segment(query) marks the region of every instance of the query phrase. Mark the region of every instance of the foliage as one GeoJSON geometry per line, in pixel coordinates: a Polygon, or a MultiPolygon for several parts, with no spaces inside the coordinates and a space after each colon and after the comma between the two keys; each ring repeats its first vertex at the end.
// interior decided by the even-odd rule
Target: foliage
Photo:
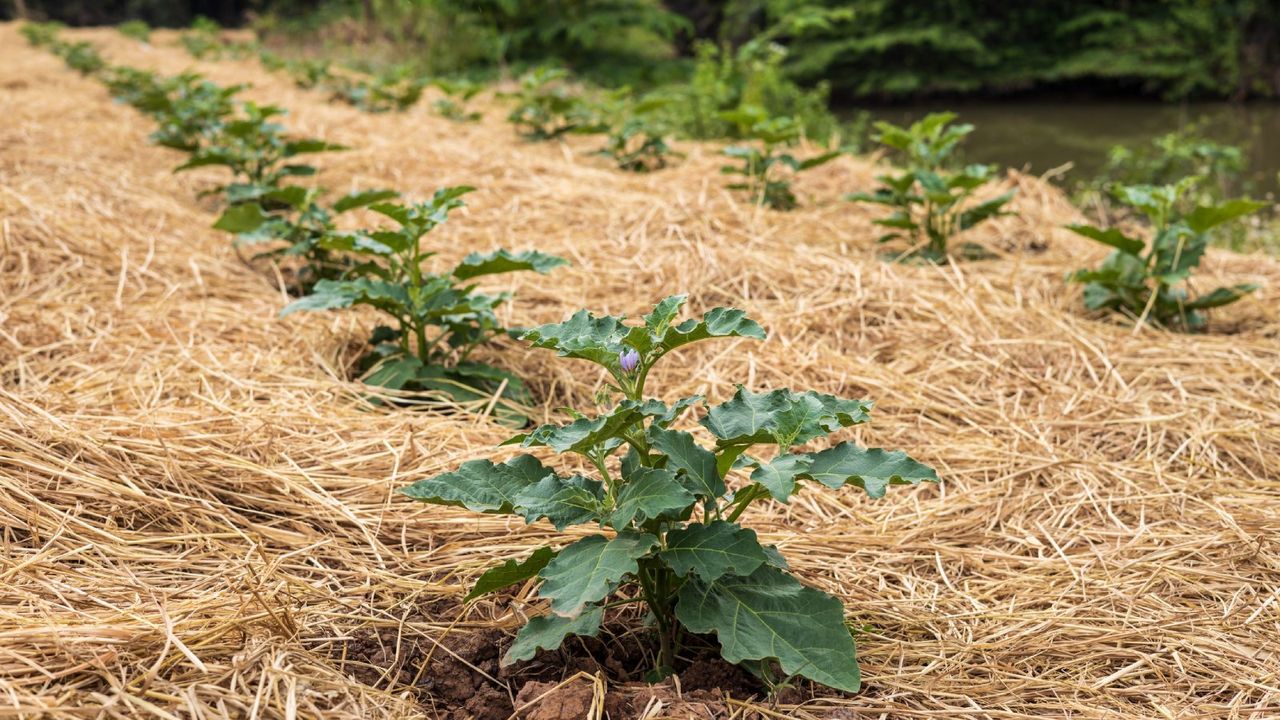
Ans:
{"type": "Polygon", "coordinates": [[[194,150],[189,160],[174,171],[179,172],[207,166],[223,166],[232,173],[232,181],[219,187],[214,191],[225,193],[227,201],[232,205],[250,201],[267,200],[269,195],[281,187],[285,178],[315,175],[315,167],[291,161],[299,155],[340,150],[346,147],[316,139],[287,137],[283,126],[271,119],[285,114],[284,109],[274,106],[262,106],[252,102],[244,102],[241,107],[242,116],[221,124],[205,144],[194,150]]]}
{"type": "Polygon", "coordinates": [[[780,166],[791,170],[791,175],[826,163],[842,154],[839,150],[826,152],[803,160],[778,149],[794,144],[800,137],[800,127],[791,117],[768,117],[764,110],[753,106],[748,106],[737,111],[723,113],[723,117],[742,128],[741,134],[759,142],[756,146],[737,145],[725,148],[722,154],[741,161],[739,166],[728,165],[721,168],[722,173],[743,176],[744,182],[729,184],[730,189],[748,191],[753,203],[779,210],[790,210],[797,207],[797,199],[791,189],[791,177],[779,175],[776,171],[780,166]]]}
{"type": "Polygon", "coordinates": [[[304,262],[292,287],[297,292],[309,292],[319,280],[339,280],[352,269],[353,263],[349,255],[336,253],[326,243],[326,239],[338,232],[333,217],[372,204],[397,198],[400,194],[391,190],[374,190],[354,191],[342,197],[329,207],[322,206],[318,201],[320,190],[292,186],[269,190],[258,200],[227,207],[213,227],[234,234],[239,245],[255,245],[269,243],[274,246],[255,254],[254,260],[266,258],[272,260],[299,259],[304,262]]]}
{"type": "Polygon", "coordinates": [[[532,141],[545,141],[554,139],[571,132],[588,132],[600,129],[600,123],[589,105],[567,86],[567,72],[562,69],[542,67],[529,71],[520,78],[518,92],[513,96],[517,104],[508,116],[508,121],[516,126],[522,137],[532,141]]]}
{"type": "Polygon", "coordinates": [[[38,47],[51,46],[57,39],[58,33],[66,26],[59,22],[25,22],[20,26],[19,31],[31,45],[38,47]]]}
{"type": "Polygon", "coordinates": [[[1139,323],[1150,322],[1160,327],[1188,330],[1201,330],[1206,322],[1203,311],[1232,303],[1258,288],[1254,284],[1243,284],[1221,288],[1193,298],[1182,285],[1188,284],[1193,271],[1198,267],[1207,247],[1211,229],[1260,210],[1265,204],[1245,199],[1237,199],[1215,204],[1199,204],[1186,214],[1179,210],[1183,196],[1195,185],[1197,178],[1191,177],[1173,185],[1156,186],[1142,185],[1117,187],[1115,191],[1116,199],[1145,216],[1151,225],[1153,238],[1150,245],[1115,228],[1106,229],[1085,225],[1067,226],[1073,232],[1113,248],[1112,252],[1097,270],[1078,270],[1067,277],[1072,281],[1085,284],[1084,297],[1086,307],[1091,310],[1109,310],[1122,313],[1139,323]]]}
{"type": "Polygon", "coordinates": [[[68,66],[84,75],[90,75],[100,72],[106,67],[106,63],[93,45],[86,41],[67,43],[55,40],[52,45],[53,52],[61,57],[68,66]]]}
{"type": "Polygon", "coordinates": [[[361,363],[366,383],[390,389],[441,393],[458,402],[493,402],[498,397],[507,402],[496,408],[499,416],[523,424],[524,418],[506,404],[528,401],[524,385],[516,375],[470,360],[474,348],[505,332],[493,310],[510,298],[507,293],[487,294],[477,292],[473,279],[500,273],[531,270],[544,274],[567,262],[560,258],[533,251],[514,253],[502,250],[486,255],[470,254],[448,273],[431,274],[423,266],[435,253],[422,249],[421,238],[446,221],[450,211],[463,205],[460,197],[473,189],[462,186],[439,189],[429,202],[413,204],[372,203],[370,209],[395,221],[399,229],[349,232],[326,231],[316,242],[323,249],[354,254],[366,260],[348,270],[340,280],[318,280],[311,293],[285,307],[282,316],[301,310],[325,310],[362,305],[371,307],[393,318],[395,327],[378,326],[369,340],[370,349],[361,363]]]}
{"type": "Polygon", "coordinates": [[[838,94],[861,97],[905,97],[946,93],[1007,92],[1068,83],[1148,93],[1168,98],[1274,96],[1280,93],[1280,80],[1272,71],[1280,56],[1273,32],[1280,10],[1268,0],[1137,0],[1121,3],[1099,0],[1040,3],[987,3],[974,1],[928,0],[906,3],[889,0],[746,0],[735,4],[725,24],[748,17],[747,35],[809,8],[850,10],[854,22],[784,35],[781,39],[791,50],[785,68],[790,77],[803,83],[830,82],[838,94]]]}
{"type": "MultiPolygon", "coordinates": [[[[1003,207],[1012,197],[1012,191],[976,205],[966,207],[968,199],[992,178],[995,168],[982,165],[968,165],[956,171],[946,169],[958,145],[974,128],[968,124],[950,125],[957,115],[953,113],[933,113],[905,129],[886,122],[877,122],[874,139],[905,156],[907,168],[896,175],[878,176],[881,186],[873,193],[855,193],[848,196],[849,200],[887,205],[895,210],[889,217],[874,222],[891,230],[879,239],[881,243],[903,238],[910,244],[903,254],[935,262],[944,262],[948,255],[948,242],[953,235],[971,228],[989,218],[1004,214],[1003,207]]],[[[966,247],[967,254],[980,254],[980,248],[966,247]]]]}
{"type": "Polygon", "coordinates": [[[310,89],[323,86],[333,79],[333,74],[330,61],[322,59],[300,59],[287,62],[284,67],[293,80],[296,86],[302,89],[310,89]]]}
{"type": "Polygon", "coordinates": [[[1246,167],[1244,152],[1240,147],[1219,143],[1201,135],[1197,126],[1191,126],[1155,137],[1149,146],[1135,149],[1123,146],[1112,147],[1109,153],[1108,163],[1094,184],[1096,188],[1104,191],[1115,185],[1163,185],[1175,183],[1185,177],[1194,176],[1203,180],[1185,196],[1185,201],[1192,203],[1205,203],[1223,199],[1240,190],[1246,167]]]}
{"type": "Polygon", "coordinates": [[[125,36],[147,44],[150,38],[151,28],[145,21],[135,19],[120,23],[117,27],[118,31],[125,36]]]}
{"type": "Polygon", "coordinates": [[[485,89],[483,85],[463,79],[448,79],[438,78],[431,82],[446,96],[436,100],[432,106],[436,113],[441,116],[456,122],[477,122],[484,116],[480,112],[467,110],[467,103],[485,89]]]}
{"type": "Polygon", "coordinates": [[[197,16],[193,21],[188,31],[182,33],[179,37],[179,41],[190,55],[198,59],[218,59],[223,55],[224,46],[220,36],[221,28],[217,23],[204,16],[197,16]]]}
{"type": "Polygon", "coordinates": [[[686,82],[672,83],[653,91],[650,97],[666,99],[660,119],[677,134],[696,139],[741,137],[739,126],[724,117],[724,113],[748,107],[760,108],[772,117],[791,116],[806,136],[824,142],[837,132],[839,124],[828,108],[828,89],[821,83],[811,89],[802,88],[785,75],[781,65],[788,52],[783,47],[769,42],[752,42],[735,49],[710,43],[699,43],[693,68],[686,82]]]}
{"type": "Polygon", "coordinates": [[[659,118],[658,113],[666,107],[667,101],[660,99],[636,101],[627,87],[612,95],[610,106],[603,115],[613,119],[605,145],[598,153],[612,158],[619,169],[632,172],[650,172],[666,167],[670,159],[682,156],[670,147],[667,141],[668,131],[659,118]]]}
{"type": "Polygon", "coordinates": [[[869,419],[870,403],[811,392],[752,392],[740,386],[731,400],[709,407],[699,422],[714,441],[708,446],[673,423],[704,399],[693,395],[669,404],[646,396],[646,380],[655,364],[675,349],[710,338],[764,338],[764,330],[738,309],[714,308],[701,318],[675,323],[685,299],[679,296],[665,299],[636,326],[614,316],[597,317],[583,310],[562,323],[546,325],[522,334],[533,346],[603,366],[611,378],[608,388],[620,396],[611,408],[593,417],[571,411],[571,423],[544,425],[505,443],[582,455],[595,475],[562,475],[525,453],[501,463],[475,459],[446,474],[418,481],[401,492],[414,499],[481,512],[522,516],[529,523],[546,518],[558,531],[577,524],[610,529],[570,541],[558,550],[539,548],[525,562],[503,564],[482,575],[469,598],[534,578],[551,611],[528,622],[504,657],[503,665],[532,658],[539,649],[556,649],[569,635],[596,636],[605,608],[639,603],[649,612],[658,647],[653,678],[671,673],[683,650],[714,634],[724,658],[773,679],[775,666],[785,676],[800,675],[842,690],[857,691],[860,681],[854,646],[839,601],[794,579],[776,548],[762,545],[754,532],[737,523],[753,502],[770,498],[785,503],[805,480],[836,488],[852,483],[879,498],[889,485],[937,481],[936,473],[903,454],[842,442],[812,453],[799,449],[809,442],[869,419]],[[746,454],[754,445],[776,446],[774,459],[765,461],[746,454]],[[747,477],[730,484],[733,470],[747,477]]]}
{"type": "Polygon", "coordinates": [[[159,145],[189,152],[193,152],[218,134],[223,126],[236,112],[235,95],[245,87],[241,85],[221,87],[194,73],[185,73],[164,79],[152,72],[125,67],[111,67],[104,80],[113,96],[137,109],[156,121],[158,128],[150,138],[159,145]]]}
{"type": "Polygon", "coordinates": [[[339,100],[366,112],[375,113],[394,111],[403,111],[417,103],[423,93],[426,83],[421,78],[405,78],[399,73],[390,73],[369,77],[355,77],[345,74],[330,74],[326,85],[333,99],[339,100]]]}

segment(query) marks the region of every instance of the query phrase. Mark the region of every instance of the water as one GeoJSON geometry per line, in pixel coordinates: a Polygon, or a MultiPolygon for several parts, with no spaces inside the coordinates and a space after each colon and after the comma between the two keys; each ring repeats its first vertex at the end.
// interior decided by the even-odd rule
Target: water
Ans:
{"type": "Polygon", "coordinates": [[[1170,131],[1198,124],[1200,134],[1214,141],[1240,145],[1248,163],[1246,186],[1255,197],[1280,194],[1280,104],[1237,104],[1219,103],[1164,105],[1156,103],[1107,100],[1021,100],[954,102],[949,104],[870,108],[871,117],[900,124],[916,120],[930,112],[949,109],[959,113],[959,120],[977,126],[962,148],[967,161],[997,164],[1041,174],[1070,162],[1074,166],[1059,180],[1069,186],[1094,178],[1105,166],[1109,149],[1117,144],[1137,148],[1170,131]]]}

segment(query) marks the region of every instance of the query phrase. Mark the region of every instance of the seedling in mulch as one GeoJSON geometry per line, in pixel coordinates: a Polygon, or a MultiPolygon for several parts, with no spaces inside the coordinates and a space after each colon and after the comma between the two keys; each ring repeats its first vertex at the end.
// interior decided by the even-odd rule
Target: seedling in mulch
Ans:
{"type": "Polygon", "coordinates": [[[550,609],[521,628],[501,663],[510,664],[560,646],[570,635],[596,636],[606,609],[628,605],[645,608],[657,649],[653,679],[671,674],[684,651],[713,634],[724,658],[762,676],[770,684],[795,674],[841,690],[856,691],[861,683],[854,645],[840,601],[795,579],[777,548],[765,545],[739,522],[753,502],[770,499],[784,504],[808,481],[834,488],[853,484],[880,498],[889,485],[938,481],[935,472],[898,451],[864,448],[847,440],[813,452],[801,448],[840,429],[868,422],[871,403],[807,391],[752,392],[740,386],[731,400],[708,407],[700,421],[708,443],[673,425],[704,398],[687,396],[670,405],[646,395],[646,382],[655,364],[677,348],[712,338],[764,338],[764,330],[738,309],[715,308],[699,319],[676,322],[684,297],[667,297],[638,324],[581,311],[564,322],[528,330],[521,337],[536,347],[598,364],[607,371],[617,403],[595,417],[571,411],[572,423],[540,426],[505,443],[580,455],[594,471],[564,475],[527,453],[502,462],[471,460],[452,472],[422,480],[402,490],[407,496],[429,503],[460,506],[476,512],[520,516],[530,523],[546,518],[559,531],[575,525],[594,525],[599,531],[536,550],[522,562],[510,561],[483,574],[467,597],[474,598],[534,578],[550,609]],[[755,446],[775,446],[775,455],[768,461],[747,454],[755,446]]]}
{"type": "Polygon", "coordinates": [[[221,28],[215,21],[203,16],[197,16],[191,25],[189,30],[179,35],[179,41],[189,54],[198,59],[217,59],[223,54],[224,45],[220,36],[221,28]]]}
{"type": "Polygon", "coordinates": [[[479,346],[505,331],[493,310],[510,298],[507,293],[486,294],[478,291],[474,279],[501,273],[532,270],[544,274],[568,262],[560,258],[534,251],[516,253],[500,250],[487,254],[473,253],[447,273],[435,274],[424,271],[423,264],[437,253],[422,250],[421,238],[443,223],[472,187],[441,188],[428,203],[408,204],[375,203],[369,208],[400,225],[396,230],[327,233],[318,243],[323,248],[363,257],[365,261],[350,269],[342,280],[318,280],[311,294],[288,305],[281,315],[303,310],[324,310],[363,305],[373,307],[393,319],[394,325],[376,327],[369,341],[370,350],[361,360],[365,383],[390,389],[442,395],[458,403],[481,407],[491,403],[498,418],[523,425],[527,420],[518,408],[530,400],[522,380],[512,373],[470,359],[472,352],[479,346]]]}
{"type": "Polygon", "coordinates": [[[1151,226],[1152,238],[1150,245],[1115,228],[1105,229],[1087,225],[1070,225],[1067,229],[1115,249],[1098,268],[1078,270],[1067,277],[1070,281],[1084,284],[1084,301],[1088,309],[1120,312],[1140,323],[1148,322],[1161,327],[1194,331],[1204,329],[1206,322],[1204,311],[1236,302],[1259,287],[1251,283],[1218,288],[1209,293],[1191,297],[1188,287],[1192,273],[1199,265],[1214,228],[1257,211],[1266,204],[1246,199],[1196,205],[1186,214],[1179,209],[1184,195],[1200,180],[1190,176],[1176,185],[1154,186],[1146,185],[1120,186],[1114,190],[1115,199],[1146,217],[1151,226]]]}
{"type": "Polygon", "coordinates": [[[93,75],[106,68],[106,63],[93,45],[84,41],[65,43],[55,39],[51,46],[54,53],[60,56],[69,67],[76,70],[83,75],[93,75]]]}
{"type": "Polygon", "coordinates": [[[314,166],[289,161],[303,154],[344,150],[344,146],[316,139],[287,137],[283,126],[272,120],[286,112],[277,106],[262,106],[252,102],[242,104],[242,117],[225,122],[214,136],[193,152],[189,160],[174,170],[179,172],[206,166],[226,167],[233,174],[233,181],[208,191],[225,193],[227,202],[233,205],[253,201],[270,202],[268,196],[282,187],[285,178],[315,175],[314,166]]]}
{"type": "Polygon", "coordinates": [[[782,149],[797,142],[800,136],[800,126],[791,117],[770,117],[763,109],[753,106],[745,106],[736,110],[720,113],[722,119],[736,124],[744,137],[758,141],[756,145],[736,145],[725,148],[721,153],[739,161],[738,166],[728,165],[721,168],[721,173],[740,176],[745,180],[728,185],[729,189],[748,191],[752,203],[778,210],[791,210],[797,207],[798,201],[791,189],[792,175],[827,163],[840,155],[840,151],[831,151],[801,160],[782,149]],[[790,176],[779,174],[780,167],[790,169],[790,176]]]}
{"type": "Polygon", "coordinates": [[[161,77],[150,71],[115,66],[106,74],[105,81],[112,95],[154,119],[159,127],[151,136],[152,141],[160,145],[189,152],[193,152],[219,133],[223,126],[234,114],[237,106],[235,96],[246,86],[240,85],[225,87],[219,86],[194,73],[187,73],[167,78],[161,77]]]}
{"type": "MultiPolygon", "coordinates": [[[[994,166],[972,164],[951,172],[945,168],[958,145],[974,128],[968,124],[951,125],[955,113],[933,113],[905,129],[883,121],[876,123],[877,132],[873,139],[905,155],[908,168],[896,175],[884,175],[877,178],[882,185],[872,193],[856,193],[846,196],[848,200],[885,205],[895,210],[889,217],[873,221],[891,231],[879,238],[880,243],[902,240],[908,243],[907,249],[893,254],[894,259],[915,258],[931,262],[947,262],[949,241],[955,234],[971,228],[990,218],[1007,214],[1002,208],[1013,197],[1013,191],[967,208],[968,198],[994,177],[994,166]]],[[[978,245],[968,244],[960,249],[963,256],[973,258],[985,257],[990,254],[978,245]]]]}
{"type": "Polygon", "coordinates": [[[59,22],[26,22],[20,27],[19,31],[31,45],[38,47],[51,46],[57,39],[58,33],[66,26],[59,22]]]}
{"type": "Polygon", "coordinates": [[[483,85],[465,80],[457,80],[437,79],[432,82],[446,96],[437,100],[431,105],[436,113],[441,116],[456,122],[478,122],[483,116],[481,112],[468,110],[467,103],[485,89],[483,85]]]}
{"type": "Polygon", "coordinates": [[[332,99],[347,103],[363,111],[371,113],[382,113],[392,111],[404,111],[416,104],[422,96],[427,82],[420,78],[405,77],[402,73],[389,73],[369,78],[358,78],[340,74],[330,74],[325,86],[330,90],[332,99]]]}
{"type": "Polygon", "coordinates": [[[622,118],[610,131],[606,145],[599,153],[611,157],[619,169],[632,172],[650,172],[665,168],[673,158],[682,157],[667,142],[668,132],[658,119],[657,112],[669,104],[666,99],[650,99],[635,104],[631,99],[629,90],[624,90],[616,102],[617,106],[607,115],[622,118]]]}
{"type": "Polygon", "coordinates": [[[567,74],[565,70],[554,68],[538,68],[523,75],[520,79],[518,92],[513,95],[518,104],[508,116],[508,121],[516,126],[521,136],[530,141],[546,141],[555,139],[569,133],[592,132],[602,129],[602,125],[586,102],[567,87],[565,81],[567,74]]]}

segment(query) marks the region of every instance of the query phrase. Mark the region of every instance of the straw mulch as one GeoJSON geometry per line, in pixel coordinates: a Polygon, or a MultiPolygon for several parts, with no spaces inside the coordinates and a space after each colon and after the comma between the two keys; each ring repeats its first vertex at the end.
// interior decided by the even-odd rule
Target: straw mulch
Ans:
{"type": "MultiPolygon", "coordinates": [[[[1213,316],[1213,335],[1184,337],[1086,317],[1062,274],[1102,253],[1058,228],[1079,217],[1059,191],[1014,172],[1016,215],[983,226],[971,238],[1003,254],[999,260],[935,268],[879,263],[871,210],[838,199],[873,182],[874,165],[847,157],[799,181],[806,207],[792,214],[755,210],[723,191],[715,146],[687,145],[688,160],[655,176],[628,176],[589,155],[594,139],[539,145],[519,142],[494,104],[481,125],[454,125],[420,106],[405,114],[365,115],[247,62],[194,63],[164,34],[149,48],[106,30],[68,33],[96,41],[111,61],[175,72],[193,65],[220,83],[253,81],[249,96],[288,106],[291,129],[353,146],[350,152],[315,157],[325,187],[390,186],[421,196],[446,183],[478,185],[466,211],[430,239],[450,261],[468,250],[533,247],[571,257],[575,265],[548,278],[514,276],[499,285],[518,293],[506,319],[517,325],[556,320],[580,307],[637,314],[666,294],[689,293],[695,311],[726,303],[744,307],[771,331],[768,342],[708,342],[668,360],[649,384],[667,397],[696,392],[723,400],[737,381],[758,389],[787,386],[876,399],[875,422],[852,435],[866,444],[902,448],[940,470],[940,487],[895,488],[882,501],[818,488],[746,518],[783,549],[804,580],[844,598],[852,621],[869,627],[858,643],[867,686],[861,694],[774,708],[726,703],[724,717],[1024,718],[1272,718],[1280,709],[1280,261],[1211,251],[1202,282],[1262,282],[1262,292],[1213,316]]],[[[446,717],[394,673],[357,673],[340,658],[347,639],[378,635],[392,657],[412,645],[450,654],[450,638],[482,628],[515,629],[533,608],[519,602],[455,604],[480,570],[557,537],[548,527],[411,504],[393,491],[414,479],[490,453],[508,431],[477,417],[361,408],[345,369],[374,318],[357,312],[276,318],[284,298],[238,261],[225,235],[208,228],[218,209],[194,198],[218,173],[170,175],[181,156],[146,143],[151,122],[18,37],[14,26],[0,26],[0,718],[303,718],[446,717]]],[[[545,408],[589,402],[601,379],[587,366],[504,342],[486,357],[529,377],[545,408]]],[[[680,717],[676,705],[656,703],[646,717],[680,717]]],[[[612,692],[603,676],[573,679],[612,692]]]]}

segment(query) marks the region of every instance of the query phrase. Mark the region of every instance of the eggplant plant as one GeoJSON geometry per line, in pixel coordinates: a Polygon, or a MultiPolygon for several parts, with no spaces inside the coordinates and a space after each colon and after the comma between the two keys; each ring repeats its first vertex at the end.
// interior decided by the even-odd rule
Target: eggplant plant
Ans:
{"type": "Polygon", "coordinates": [[[1082,269],[1067,276],[1070,281],[1084,284],[1084,302],[1088,309],[1120,312],[1138,323],[1149,322],[1160,327],[1194,331],[1203,329],[1207,321],[1203,311],[1233,303],[1259,288],[1253,284],[1239,284],[1192,297],[1187,287],[1206,250],[1213,229],[1259,210],[1267,204],[1245,199],[1234,199],[1219,203],[1197,203],[1188,213],[1182,211],[1184,197],[1201,179],[1193,176],[1172,185],[1157,186],[1145,185],[1119,186],[1114,191],[1115,199],[1146,217],[1151,227],[1152,239],[1150,244],[1115,227],[1106,229],[1088,225],[1067,225],[1072,232],[1114,248],[1098,269],[1082,269]]]}
{"type": "Polygon", "coordinates": [[[189,72],[170,77],[162,77],[153,72],[122,66],[114,66],[104,75],[104,81],[115,98],[133,107],[156,121],[158,129],[151,134],[152,141],[159,145],[189,152],[193,152],[218,134],[224,124],[234,115],[237,105],[234,97],[246,86],[238,85],[227,87],[219,86],[194,73],[189,72]]]}
{"type": "Polygon", "coordinates": [[[206,166],[225,166],[232,174],[233,180],[210,192],[224,192],[228,203],[234,205],[250,201],[265,200],[266,196],[281,187],[285,178],[315,175],[314,166],[290,162],[299,155],[344,150],[344,146],[316,139],[287,137],[283,126],[272,119],[286,113],[281,107],[246,102],[241,105],[242,116],[225,122],[206,143],[194,150],[189,160],[174,170],[179,172],[206,166]]]}
{"type": "Polygon", "coordinates": [[[582,98],[572,93],[564,84],[568,74],[563,69],[542,67],[524,74],[520,79],[518,92],[513,95],[518,103],[508,116],[508,121],[516,126],[521,136],[529,141],[546,141],[555,139],[569,133],[598,131],[602,127],[592,110],[582,98]]]}
{"type": "MultiPolygon", "coordinates": [[[[845,196],[847,200],[884,205],[894,209],[890,216],[873,222],[891,230],[877,239],[882,243],[904,239],[909,245],[896,258],[917,258],[932,262],[946,262],[950,238],[992,217],[1009,214],[1002,209],[1013,196],[1012,191],[972,206],[967,202],[976,191],[994,178],[995,168],[987,165],[971,164],[954,171],[946,169],[956,149],[973,128],[970,124],[951,125],[957,114],[948,112],[932,114],[904,129],[886,122],[877,122],[873,139],[905,155],[907,168],[896,175],[882,175],[877,178],[881,185],[872,193],[855,193],[845,196]]],[[[979,245],[967,244],[961,250],[968,257],[981,257],[987,254],[979,245]]]]}
{"type": "Polygon", "coordinates": [[[331,74],[325,86],[329,89],[332,99],[346,103],[365,112],[374,113],[382,113],[392,111],[404,111],[416,104],[422,96],[426,85],[425,80],[418,78],[405,78],[399,72],[367,78],[357,78],[341,74],[331,74]]]}
{"type": "Polygon", "coordinates": [[[721,168],[721,173],[742,176],[743,181],[728,185],[729,189],[747,191],[754,204],[784,211],[795,209],[799,203],[791,188],[792,178],[795,174],[827,163],[842,154],[840,150],[830,151],[802,160],[781,149],[798,142],[801,127],[790,117],[770,117],[761,107],[745,106],[736,110],[720,113],[721,118],[737,125],[743,136],[757,141],[758,145],[736,145],[725,148],[721,153],[740,162],[738,166],[726,165],[721,168]],[[778,168],[788,168],[791,175],[779,175],[778,168]]]}
{"type": "Polygon", "coordinates": [[[85,41],[79,41],[71,43],[62,42],[55,39],[51,45],[53,52],[62,58],[66,65],[84,75],[92,75],[104,70],[107,66],[105,61],[93,45],[85,41]]]}
{"type": "Polygon", "coordinates": [[[440,189],[428,202],[413,204],[376,203],[368,208],[394,221],[399,229],[350,232],[327,232],[318,242],[320,247],[365,258],[338,280],[320,279],[308,295],[289,304],[281,313],[282,317],[295,312],[369,306],[389,316],[395,325],[379,325],[374,331],[360,366],[367,384],[397,390],[442,394],[457,402],[483,405],[499,398],[495,411],[499,418],[522,424],[527,421],[517,408],[529,400],[523,383],[516,375],[470,359],[475,348],[506,331],[493,311],[510,297],[505,293],[488,294],[477,291],[476,278],[516,271],[533,271],[543,274],[568,263],[562,258],[534,251],[513,253],[502,249],[488,254],[471,253],[448,273],[428,273],[422,266],[437,253],[422,249],[422,238],[448,219],[449,212],[463,205],[461,197],[474,189],[462,186],[440,189]]]}
{"type": "Polygon", "coordinates": [[[59,22],[24,22],[18,30],[32,46],[39,47],[52,46],[55,42],[60,31],[66,26],[59,22]]]}
{"type": "Polygon", "coordinates": [[[665,168],[671,159],[683,156],[671,148],[667,141],[668,132],[658,119],[658,112],[668,105],[667,99],[655,98],[635,102],[630,98],[630,89],[624,89],[607,115],[611,117],[621,118],[610,131],[605,146],[598,153],[612,158],[619,169],[631,172],[649,172],[665,168]]]}
{"type": "Polygon", "coordinates": [[[457,80],[437,79],[432,82],[445,96],[436,100],[432,105],[436,113],[442,117],[457,122],[478,122],[483,116],[481,112],[468,110],[467,103],[485,89],[483,85],[463,79],[457,80]]]}
{"type": "Polygon", "coordinates": [[[203,16],[196,16],[189,29],[179,36],[179,42],[190,55],[198,60],[211,59],[217,59],[222,55],[224,48],[221,36],[221,28],[215,21],[203,16]]]}
{"type": "Polygon", "coordinates": [[[398,198],[399,192],[381,189],[354,191],[340,198],[330,206],[324,206],[318,200],[321,190],[289,185],[269,191],[260,198],[261,202],[253,201],[231,206],[224,211],[212,227],[234,234],[237,246],[272,245],[267,249],[256,253],[250,260],[282,261],[296,259],[303,262],[290,289],[302,293],[310,291],[319,280],[339,280],[354,266],[349,254],[335,252],[323,242],[327,237],[337,232],[334,217],[355,209],[398,198]]]}
{"type": "Polygon", "coordinates": [[[705,408],[698,436],[674,425],[705,400],[695,395],[669,404],[647,395],[647,380],[655,364],[681,346],[714,338],[764,338],[764,329],[738,309],[714,308],[700,318],[677,322],[685,297],[666,297],[638,324],[581,310],[566,321],[525,331],[521,337],[535,346],[603,366],[617,402],[595,417],[570,410],[572,423],[544,425],[504,443],[582,456],[592,473],[563,474],[530,454],[520,454],[498,463],[483,459],[467,462],[453,471],[418,481],[402,490],[407,497],[433,504],[459,506],[475,512],[520,516],[529,524],[546,518],[558,531],[579,524],[598,529],[482,573],[467,599],[533,580],[550,608],[524,625],[502,659],[504,665],[533,658],[538,651],[558,648],[569,636],[596,636],[607,610],[629,606],[643,607],[657,648],[653,679],[672,673],[687,654],[714,639],[722,656],[773,683],[796,674],[837,689],[856,692],[861,684],[854,643],[840,600],[804,584],[790,573],[783,555],[739,522],[754,502],[769,500],[786,503],[807,481],[836,489],[853,484],[878,499],[890,485],[938,481],[935,472],[901,452],[862,447],[847,440],[813,452],[805,449],[813,440],[868,421],[871,402],[783,389],[757,393],[740,386],[730,400],[705,408]],[[774,447],[772,459],[747,454],[754,446],[774,447]]]}

